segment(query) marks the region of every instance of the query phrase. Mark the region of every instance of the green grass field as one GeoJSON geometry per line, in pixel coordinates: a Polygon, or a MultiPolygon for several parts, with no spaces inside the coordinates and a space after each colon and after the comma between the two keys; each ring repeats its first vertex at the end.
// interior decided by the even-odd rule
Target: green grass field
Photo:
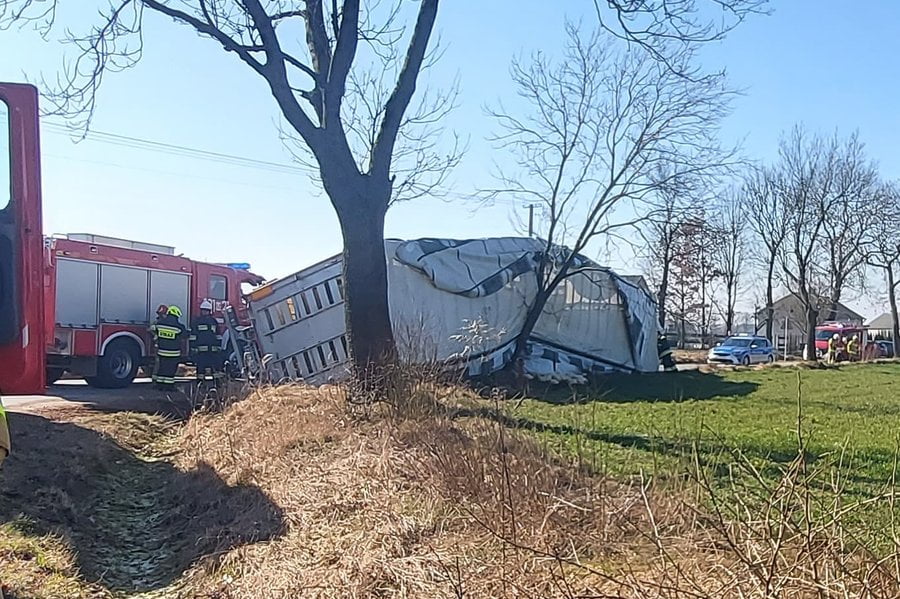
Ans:
{"type": "Polygon", "coordinates": [[[770,368],[762,370],[723,371],[714,373],[684,372],[674,374],[613,376],[597,388],[573,393],[551,391],[539,399],[528,399],[504,415],[512,424],[535,432],[551,449],[574,458],[589,468],[621,477],[642,473],[660,478],[679,475],[698,463],[727,478],[730,466],[746,458],[768,478],[776,479],[799,453],[798,422],[800,422],[807,464],[828,464],[843,475],[847,493],[861,499],[878,495],[891,483],[900,435],[900,363],[886,363],[825,369],[770,368]]]}

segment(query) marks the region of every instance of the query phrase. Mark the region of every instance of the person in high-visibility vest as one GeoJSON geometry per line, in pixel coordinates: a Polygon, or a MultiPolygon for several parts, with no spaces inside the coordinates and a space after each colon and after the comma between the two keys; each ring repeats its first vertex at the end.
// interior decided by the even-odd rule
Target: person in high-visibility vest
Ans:
{"type": "Polygon", "coordinates": [[[153,379],[158,389],[169,390],[174,389],[177,369],[181,361],[181,355],[182,340],[186,330],[179,320],[182,314],[180,309],[176,306],[169,306],[167,314],[151,327],[156,342],[157,366],[153,379]]]}
{"type": "Polygon", "coordinates": [[[846,351],[848,355],[848,359],[851,361],[859,361],[859,339],[858,335],[854,334],[847,342],[846,347],[846,351]]]}
{"type": "Polygon", "coordinates": [[[9,454],[11,450],[10,434],[9,433],[7,418],[5,410],[1,401],[0,404],[0,465],[9,454]]]}
{"type": "Polygon", "coordinates": [[[204,300],[200,306],[200,316],[196,317],[191,324],[190,345],[196,369],[197,379],[204,380],[208,370],[212,375],[221,368],[221,339],[218,332],[219,323],[212,315],[212,303],[208,300],[204,300]]]}
{"type": "Polygon", "coordinates": [[[677,372],[677,367],[674,358],[672,349],[669,344],[666,336],[663,332],[658,335],[658,342],[657,346],[658,350],[659,360],[662,365],[665,372],[677,372]]]}

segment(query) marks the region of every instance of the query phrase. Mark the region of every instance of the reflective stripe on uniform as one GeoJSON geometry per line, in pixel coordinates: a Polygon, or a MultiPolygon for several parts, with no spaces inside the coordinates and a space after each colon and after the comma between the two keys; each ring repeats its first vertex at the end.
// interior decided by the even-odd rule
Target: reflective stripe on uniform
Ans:
{"type": "Polygon", "coordinates": [[[662,351],[659,355],[660,359],[661,358],[671,355],[674,351],[670,348],[665,349],[667,350],[662,351]]]}
{"type": "Polygon", "coordinates": [[[159,384],[174,384],[177,380],[173,377],[157,376],[155,382],[159,384]]]}
{"type": "Polygon", "coordinates": [[[156,354],[160,357],[170,358],[174,358],[181,357],[181,353],[180,350],[168,350],[158,349],[156,354]]]}
{"type": "Polygon", "coordinates": [[[211,325],[210,325],[201,324],[196,326],[197,331],[211,331],[215,330],[213,326],[211,325]]]}
{"type": "Polygon", "coordinates": [[[181,331],[179,328],[165,325],[156,325],[156,334],[159,338],[164,339],[175,339],[181,331]]]}

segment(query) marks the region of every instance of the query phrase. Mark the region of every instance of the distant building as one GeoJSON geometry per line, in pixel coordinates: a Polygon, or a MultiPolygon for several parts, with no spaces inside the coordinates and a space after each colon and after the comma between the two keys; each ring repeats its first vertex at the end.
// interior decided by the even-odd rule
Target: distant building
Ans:
{"type": "MultiPolygon", "coordinates": [[[[774,301],[773,344],[783,352],[787,341],[787,353],[799,353],[805,344],[807,337],[807,328],[805,311],[798,297],[792,293],[774,301]]],[[[864,322],[864,317],[843,304],[839,303],[836,317],[830,320],[860,325],[864,322]]],[[[765,334],[767,312],[764,306],[756,314],[757,334],[765,334]]],[[[821,309],[817,321],[821,325],[828,309],[821,309]]],[[[823,300],[820,304],[828,303],[823,300]]]]}
{"type": "Polygon", "coordinates": [[[890,313],[886,312],[875,318],[867,324],[869,338],[872,340],[891,340],[893,337],[893,320],[890,313]]]}

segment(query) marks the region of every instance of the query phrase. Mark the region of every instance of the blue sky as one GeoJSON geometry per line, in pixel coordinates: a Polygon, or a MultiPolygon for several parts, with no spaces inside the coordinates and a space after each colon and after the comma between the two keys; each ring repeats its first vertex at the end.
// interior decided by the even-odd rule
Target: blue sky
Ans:
{"type": "MultiPolygon", "coordinates": [[[[340,234],[330,204],[302,174],[282,174],[119,147],[88,140],[75,144],[64,134],[45,129],[42,142],[46,233],[93,232],[173,245],[190,257],[219,261],[246,261],[267,278],[283,275],[340,251],[340,234]]],[[[775,0],[773,16],[757,17],[702,53],[706,67],[727,69],[732,85],[746,90],[722,129],[725,141],[742,140],[747,156],[764,160],[774,156],[780,132],[801,121],[814,130],[849,132],[857,128],[886,178],[900,178],[900,118],[897,111],[900,1],[871,0],[859,11],[835,0],[775,0]]],[[[146,20],[144,57],[135,69],[108,75],[100,92],[94,126],[97,130],[276,162],[291,160],[278,138],[278,113],[261,80],[234,57],[184,28],[151,13],[146,20]]],[[[512,56],[540,49],[552,52],[561,47],[565,17],[592,24],[591,3],[586,0],[551,3],[541,0],[500,1],[456,0],[442,2],[437,26],[445,51],[442,61],[428,76],[429,83],[440,86],[458,75],[461,88],[460,105],[448,124],[469,141],[469,151],[452,178],[455,199],[491,183],[491,163],[506,160],[484,139],[493,128],[482,107],[512,93],[507,67],[512,56]]],[[[442,236],[471,237],[514,233],[509,211],[525,209],[510,202],[486,210],[473,203],[432,199],[396,206],[388,215],[387,234],[396,237],[442,236]]],[[[42,73],[51,79],[60,67],[65,48],[53,41],[63,35],[60,28],[45,41],[32,31],[0,32],[0,81],[35,79],[42,73]]],[[[625,250],[603,257],[624,272],[639,270],[625,250]]],[[[863,302],[866,312],[878,312],[879,302],[863,302]]]]}

